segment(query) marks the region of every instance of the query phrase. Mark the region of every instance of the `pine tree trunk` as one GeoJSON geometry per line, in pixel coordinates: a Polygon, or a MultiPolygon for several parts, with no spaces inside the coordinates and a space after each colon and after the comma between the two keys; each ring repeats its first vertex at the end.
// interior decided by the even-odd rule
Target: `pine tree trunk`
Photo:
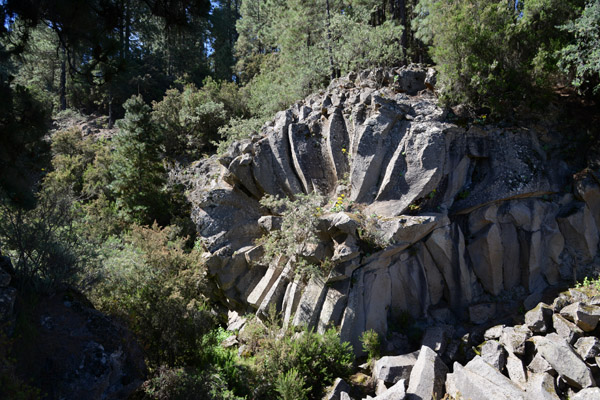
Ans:
{"type": "Polygon", "coordinates": [[[331,78],[332,80],[335,79],[336,75],[334,65],[332,51],[332,39],[330,21],[330,7],[329,0],[326,0],[327,23],[327,36],[328,50],[329,62],[331,78]]]}
{"type": "Polygon", "coordinates": [[[66,93],[66,49],[62,46],[62,54],[60,80],[60,85],[59,89],[60,97],[60,110],[62,111],[66,110],[67,106],[66,93]]]}

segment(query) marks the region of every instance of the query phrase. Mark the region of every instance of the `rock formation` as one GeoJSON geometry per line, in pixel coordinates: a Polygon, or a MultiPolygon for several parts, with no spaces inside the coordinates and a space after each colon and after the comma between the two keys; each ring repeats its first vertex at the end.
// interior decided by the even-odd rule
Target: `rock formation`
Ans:
{"type": "MultiPolygon", "coordinates": [[[[371,328],[385,336],[392,322],[409,313],[413,318],[440,315],[446,320],[470,318],[473,323],[486,323],[503,304],[491,300],[524,287],[524,294],[536,293],[574,274],[574,266],[591,262],[598,252],[600,212],[599,186],[590,174],[578,178],[573,194],[563,192],[573,172],[564,161],[549,159],[534,129],[475,124],[464,127],[453,123],[424,82],[433,73],[414,66],[393,70],[378,70],[349,75],[333,81],[325,91],[313,95],[280,113],[250,138],[233,143],[226,154],[201,160],[192,165],[183,176],[193,208],[192,217],[207,251],[206,262],[228,307],[245,313],[274,306],[284,315],[285,323],[306,324],[322,331],[328,325],[340,326],[342,339],[351,342],[360,353],[359,334],[371,328]],[[258,240],[266,231],[278,228],[278,211],[264,208],[258,201],[267,194],[293,198],[302,193],[318,193],[330,201],[319,214],[318,244],[311,259],[329,258],[335,265],[328,275],[304,281],[295,276],[288,263],[263,265],[258,240]],[[364,238],[367,229],[386,245],[379,250],[364,238]]],[[[519,332],[515,330],[503,345],[518,355],[519,332]]],[[[544,329],[543,324],[533,328],[536,333],[544,329]]],[[[467,365],[460,376],[470,373],[467,365]]]]}

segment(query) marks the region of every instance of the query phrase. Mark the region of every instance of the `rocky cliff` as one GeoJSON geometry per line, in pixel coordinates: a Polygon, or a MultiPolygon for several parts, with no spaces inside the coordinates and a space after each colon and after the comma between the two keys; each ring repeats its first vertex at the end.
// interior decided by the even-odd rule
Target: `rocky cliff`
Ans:
{"type": "Polygon", "coordinates": [[[206,262],[228,307],[240,311],[262,312],[273,304],[283,314],[286,323],[305,324],[320,330],[331,324],[341,327],[342,338],[351,342],[360,351],[359,335],[369,328],[386,335],[392,322],[409,313],[414,318],[426,317],[445,322],[461,319],[483,324],[504,306],[504,301],[541,292],[544,288],[569,278],[597,256],[600,220],[600,187],[593,171],[580,173],[573,181],[573,171],[566,162],[548,157],[544,132],[517,126],[503,127],[486,124],[484,115],[474,123],[458,125],[438,103],[430,88],[435,84],[434,71],[412,66],[394,70],[378,70],[349,75],[333,81],[325,91],[311,96],[280,113],[250,138],[234,143],[224,156],[204,159],[188,168],[185,179],[193,209],[192,217],[206,248],[206,262]],[[316,192],[330,200],[319,217],[319,244],[310,255],[315,259],[329,258],[335,264],[329,275],[305,281],[291,273],[286,263],[262,265],[257,239],[277,225],[277,212],[262,207],[259,200],[267,194],[291,197],[316,192]],[[364,229],[368,219],[370,230],[386,245],[381,249],[365,246],[364,229]]]}

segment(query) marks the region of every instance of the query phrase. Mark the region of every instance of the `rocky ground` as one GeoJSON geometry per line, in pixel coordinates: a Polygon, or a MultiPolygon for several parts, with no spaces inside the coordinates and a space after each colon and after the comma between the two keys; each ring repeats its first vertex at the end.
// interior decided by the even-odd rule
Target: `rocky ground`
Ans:
{"type": "MultiPolygon", "coordinates": [[[[595,281],[562,293],[550,304],[540,303],[524,315],[524,323],[510,326],[498,325],[488,328],[483,334],[484,341],[475,347],[469,346],[473,339],[468,334],[459,339],[459,346],[452,337],[452,327],[427,329],[421,350],[403,355],[382,357],[373,363],[372,378],[377,397],[365,397],[380,400],[428,399],[532,399],[564,399],[579,400],[600,398],[600,390],[597,383],[600,378],[600,283],[595,281]],[[450,363],[453,358],[470,359],[460,362],[450,363]],[[458,355],[457,348],[464,354],[458,355]]],[[[351,399],[350,394],[357,392],[343,380],[337,380],[327,396],[327,400],[342,399],[351,399]]]]}
{"type": "MultiPolygon", "coordinates": [[[[25,384],[33,383],[41,398],[60,399],[125,399],[142,384],[146,374],[144,354],[130,332],[95,309],[83,295],[70,291],[66,291],[25,301],[20,293],[11,285],[11,263],[7,257],[0,257],[0,339],[9,336],[12,350],[11,354],[4,354],[3,344],[0,340],[0,369],[4,377],[12,376],[25,384]],[[18,324],[20,335],[11,335],[18,324]]],[[[27,392],[22,388],[14,392],[23,395],[27,392]]]]}

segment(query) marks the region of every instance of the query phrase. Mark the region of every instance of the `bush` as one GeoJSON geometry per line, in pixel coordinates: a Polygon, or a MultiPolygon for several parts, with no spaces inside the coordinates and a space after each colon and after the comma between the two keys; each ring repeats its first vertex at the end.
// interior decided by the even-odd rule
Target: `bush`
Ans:
{"type": "Polygon", "coordinates": [[[107,241],[100,250],[100,264],[95,277],[97,284],[92,293],[92,299],[99,308],[125,320],[140,340],[146,352],[151,366],[166,364],[170,366],[201,363],[204,356],[203,347],[206,343],[205,335],[214,328],[215,322],[204,297],[206,278],[206,272],[200,260],[200,253],[195,250],[188,252],[184,250],[186,238],[177,238],[177,229],[173,227],[159,228],[156,224],[151,227],[132,226],[132,232],[121,239],[113,238],[107,241]]]}
{"type": "Polygon", "coordinates": [[[280,396],[280,400],[307,400],[307,394],[309,390],[305,388],[305,379],[300,375],[296,369],[292,368],[287,373],[279,375],[275,384],[275,389],[280,396]]]}
{"type": "Polygon", "coordinates": [[[302,268],[307,266],[307,262],[301,258],[307,248],[307,244],[317,244],[317,238],[316,233],[322,198],[314,193],[309,195],[297,194],[295,200],[285,198],[281,199],[271,195],[265,195],[261,201],[262,205],[280,214],[282,218],[281,229],[272,231],[258,240],[264,247],[265,253],[263,259],[264,263],[278,262],[280,257],[293,258],[298,272],[302,272],[302,268]]]}
{"type": "Polygon", "coordinates": [[[22,289],[31,289],[41,292],[52,292],[66,285],[73,284],[88,250],[76,231],[76,215],[73,209],[74,196],[70,188],[53,184],[52,180],[46,180],[41,190],[36,196],[36,207],[28,211],[16,206],[7,198],[0,196],[0,240],[4,250],[14,259],[18,285],[22,289]]]}
{"type": "Polygon", "coordinates": [[[210,368],[205,370],[190,368],[172,368],[161,366],[153,378],[143,384],[144,399],[159,400],[236,400],[241,398],[237,397],[228,389],[226,380],[217,372],[210,368]]]}
{"type": "Polygon", "coordinates": [[[364,350],[367,354],[369,361],[373,361],[381,357],[381,339],[378,333],[371,329],[366,331],[361,334],[360,339],[364,350]]]}
{"type": "Polygon", "coordinates": [[[353,354],[350,344],[340,342],[339,335],[335,329],[330,329],[322,335],[307,329],[297,333],[290,329],[285,330],[276,335],[271,327],[270,332],[261,342],[260,347],[255,356],[256,386],[254,393],[261,399],[270,399],[275,398],[275,393],[282,390],[291,395],[301,396],[304,387],[309,399],[321,399],[324,389],[333,383],[336,377],[347,378],[351,372],[353,360],[353,354]]]}

